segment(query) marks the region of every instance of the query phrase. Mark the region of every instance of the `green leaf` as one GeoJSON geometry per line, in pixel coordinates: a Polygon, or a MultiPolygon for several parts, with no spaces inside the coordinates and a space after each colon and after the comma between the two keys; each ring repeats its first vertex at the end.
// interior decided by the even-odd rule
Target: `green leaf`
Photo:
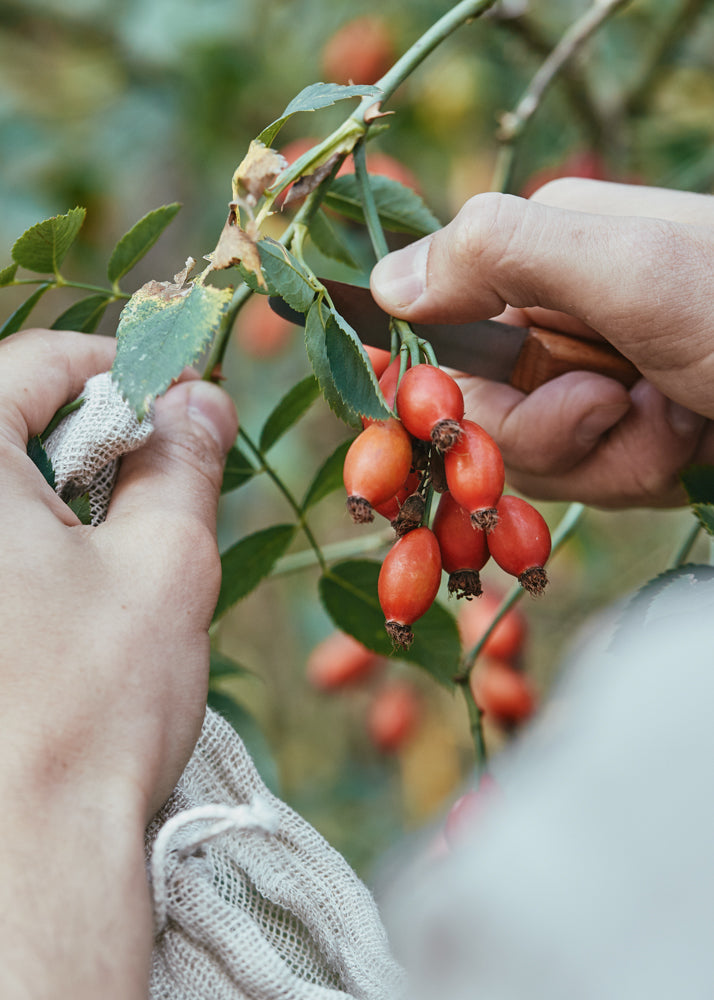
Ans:
{"type": "Polygon", "coordinates": [[[209,688],[207,702],[208,706],[229,722],[245,744],[253,760],[260,775],[268,788],[276,794],[279,793],[278,771],[269,747],[257,721],[249,711],[233,697],[223,691],[209,688]]]}
{"type": "Polygon", "coordinates": [[[226,655],[215,650],[211,650],[210,655],[210,664],[209,685],[212,685],[215,680],[227,677],[238,677],[255,676],[251,670],[226,655]]]}
{"type": "Polygon", "coordinates": [[[352,427],[361,428],[359,414],[348,405],[339,393],[334,381],[327,353],[326,342],[326,326],[330,313],[320,299],[316,299],[307,314],[305,329],[305,340],[307,354],[320,387],[322,394],[329,406],[338,417],[352,427]]]}
{"type": "Polygon", "coordinates": [[[110,281],[117,282],[132,269],[156,242],[164,230],[171,222],[181,207],[180,203],[172,203],[151,211],[144,216],[126,233],[120,238],[111,255],[107,269],[107,274],[110,281]]]}
{"type": "Polygon", "coordinates": [[[336,228],[323,211],[319,210],[315,215],[310,223],[309,234],[314,245],[324,257],[337,261],[353,268],[359,268],[358,264],[336,228]]]}
{"type": "MultiPolygon", "coordinates": [[[[419,237],[427,235],[442,227],[440,222],[416,192],[394,180],[372,173],[369,178],[379,216],[383,226],[390,231],[407,233],[419,237]]],[[[355,175],[347,174],[335,179],[325,196],[325,205],[353,220],[364,222],[364,216],[359,185],[355,175]]]]}
{"type": "Polygon", "coordinates": [[[296,526],[292,524],[279,524],[256,532],[238,541],[222,555],[222,584],[213,620],[218,618],[237,602],[249,594],[271,570],[276,561],[285,553],[294,538],[296,526]]]}
{"type": "Polygon", "coordinates": [[[316,474],[307,490],[302,503],[302,510],[306,511],[331,493],[343,487],[343,467],[346,454],[353,440],[350,438],[340,444],[325,461],[316,474]]]}
{"type": "MultiPolygon", "coordinates": [[[[322,603],[336,626],[352,635],[369,648],[382,655],[390,655],[393,647],[384,627],[384,616],[378,601],[377,585],[381,564],[370,560],[350,560],[334,566],[320,579],[319,590],[322,603]]],[[[424,669],[439,683],[450,688],[454,686],[453,677],[458,673],[460,656],[460,640],[454,617],[436,602],[413,626],[415,639],[408,650],[399,652],[399,658],[415,663],[424,669]]]]}
{"type": "Polygon", "coordinates": [[[122,312],[117,332],[117,353],[112,369],[113,377],[125,398],[141,419],[147,413],[152,401],[165,390],[184,368],[195,363],[211,342],[231,301],[232,288],[218,288],[197,283],[180,286],[176,284],[150,282],[134,294],[122,312]]]}
{"type": "Polygon", "coordinates": [[[47,482],[54,491],[56,484],[54,472],[51,462],[43,445],[40,436],[38,435],[30,438],[27,447],[27,454],[40,471],[47,482]]]}
{"type": "Polygon", "coordinates": [[[48,282],[40,285],[25,302],[16,309],[0,328],[0,340],[21,329],[32,310],[39,300],[51,286],[48,282]]]}
{"type": "Polygon", "coordinates": [[[680,478],[687,493],[692,510],[704,529],[709,535],[714,536],[714,465],[696,465],[686,469],[681,473],[680,478]]]}
{"type": "Polygon", "coordinates": [[[260,450],[266,453],[279,439],[308,409],[321,393],[316,377],[310,375],[301,380],[283,397],[268,417],[262,429],[259,442],[260,450]]]}
{"type": "Polygon", "coordinates": [[[257,244],[261,262],[261,268],[267,287],[259,285],[255,274],[241,266],[240,270],[243,278],[254,291],[281,297],[294,309],[301,313],[306,313],[315,297],[316,291],[312,286],[310,274],[288,250],[275,240],[265,238],[257,244]]]}
{"type": "Polygon", "coordinates": [[[288,105],[280,116],[263,130],[257,138],[267,146],[271,146],[280,129],[291,116],[299,112],[306,112],[319,110],[335,104],[339,101],[360,96],[372,96],[376,99],[381,96],[381,91],[377,87],[366,85],[342,85],[318,82],[303,89],[288,105]]]}
{"type": "Polygon", "coordinates": [[[708,611],[711,607],[711,602],[714,585],[714,567],[707,565],[691,564],[684,565],[667,570],[648,582],[631,597],[618,617],[614,633],[608,649],[616,651],[625,643],[632,643],[632,636],[644,634],[649,623],[656,621],[667,604],[667,590],[674,585],[678,585],[683,579],[691,588],[691,610],[697,612],[698,595],[703,595],[705,606],[701,609],[708,611]]]}
{"type": "Polygon", "coordinates": [[[0,287],[6,286],[13,283],[18,267],[18,263],[13,263],[0,270],[0,287]]]}
{"type": "Polygon", "coordinates": [[[229,451],[225,463],[221,490],[222,494],[239,488],[256,475],[258,471],[241,449],[234,445],[229,451]]]}
{"type": "Polygon", "coordinates": [[[86,214],[86,208],[76,207],[64,215],[58,215],[36,224],[24,232],[15,242],[12,249],[13,260],[19,265],[29,270],[41,273],[57,273],[59,268],[82,225],[86,214]]]}
{"type": "Polygon", "coordinates": [[[325,328],[325,342],[326,352],[334,383],[341,396],[352,409],[361,415],[376,419],[387,419],[392,415],[383,395],[369,358],[357,334],[342,316],[333,310],[329,310],[325,328]]]}
{"type": "Polygon", "coordinates": [[[53,322],[52,329],[71,330],[88,333],[94,331],[109,303],[109,297],[104,295],[93,295],[82,299],[72,305],[53,322]]]}
{"type": "Polygon", "coordinates": [[[89,496],[88,492],[81,495],[81,496],[73,498],[67,501],[67,505],[76,515],[83,525],[90,525],[92,517],[89,496]]]}

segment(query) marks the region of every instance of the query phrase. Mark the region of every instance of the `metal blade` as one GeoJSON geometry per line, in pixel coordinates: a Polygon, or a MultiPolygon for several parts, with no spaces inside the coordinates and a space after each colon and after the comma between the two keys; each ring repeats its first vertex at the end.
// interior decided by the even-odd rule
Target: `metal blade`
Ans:
{"type": "MultiPolygon", "coordinates": [[[[508,382],[528,333],[528,329],[489,320],[459,324],[442,324],[414,325],[413,329],[417,335],[430,342],[441,365],[497,381],[508,382]]],[[[389,323],[390,317],[377,305],[368,288],[329,279],[320,279],[328,291],[337,310],[352,327],[365,344],[389,350],[391,342],[389,323]]],[[[270,297],[270,306],[280,315],[292,322],[304,325],[304,316],[289,307],[282,299],[270,297]]]]}

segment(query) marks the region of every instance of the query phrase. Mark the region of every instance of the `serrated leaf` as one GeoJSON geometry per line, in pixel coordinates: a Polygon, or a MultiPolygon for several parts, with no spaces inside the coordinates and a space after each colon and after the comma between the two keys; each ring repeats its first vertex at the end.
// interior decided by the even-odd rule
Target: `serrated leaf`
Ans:
{"type": "Polygon", "coordinates": [[[15,262],[26,269],[41,273],[56,273],[75,239],[83,223],[87,209],[76,207],[66,214],[55,216],[34,225],[24,232],[15,242],[12,249],[12,257],[15,262]]]}
{"type": "MultiPolygon", "coordinates": [[[[303,314],[307,312],[316,295],[316,290],[312,287],[310,274],[288,250],[275,240],[267,238],[257,243],[262,272],[265,279],[268,294],[282,298],[293,309],[303,314]]],[[[247,284],[256,291],[266,291],[257,285],[255,277],[241,267],[242,275],[247,284]]]]}
{"type": "Polygon", "coordinates": [[[92,295],[80,300],[72,305],[53,322],[51,329],[68,330],[74,330],[89,333],[94,331],[109,303],[109,298],[104,295],[92,295]]]}
{"type": "Polygon", "coordinates": [[[241,449],[234,445],[229,451],[225,461],[221,493],[226,493],[236,489],[248,482],[258,471],[241,449]]]}
{"type": "Polygon", "coordinates": [[[112,369],[113,377],[124,397],[140,418],[147,413],[152,401],[166,389],[185,367],[193,364],[210,344],[230,303],[232,290],[197,284],[178,285],[165,282],[150,282],[135,293],[122,312],[117,332],[117,353],[112,369]]]}
{"type": "Polygon", "coordinates": [[[343,263],[352,268],[358,268],[358,264],[336,228],[321,209],[315,215],[310,223],[309,234],[314,245],[324,257],[343,263]]]}
{"type": "Polygon", "coordinates": [[[15,310],[0,328],[0,340],[21,329],[32,310],[39,300],[50,287],[50,283],[44,283],[39,286],[28,299],[15,310]]]}
{"type": "Polygon", "coordinates": [[[256,532],[238,541],[221,556],[223,574],[221,588],[213,620],[218,618],[237,602],[249,594],[270,572],[277,559],[284,555],[292,541],[297,530],[295,524],[279,524],[256,532]]]}
{"type": "Polygon", "coordinates": [[[308,409],[321,393],[316,377],[310,375],[301,380],[283,397],[268,417],[262,429],[259,442],[260,449],[264,452],[268,451],[279,439],[308,409]]]}
{"type": "Polygon", "coordinates": [[[320,387],[322,394],[329,406],[338,417],[352,427],[361,427],[360,415],[347,404],[338,391],[333,378],[326,347],[326,327],[328,310],[321,300],[315,299],[306,317],[305,332],[305,341],[307,354],[320,387]]]}
{"type": "Polygon", "coordinates": [[[54,491],[56,484],[54,472],[51,461],[42,443],[40,436],[38,435],[30,438],[27,447],[27,454],[42,474],[48,484],[54,491]]]}
{"type": "Polygon", "coordinates": [[[92,515],[88,493],[81,494],[81,496],[69,499],[67,502],[68,507],[75,513],[83,525],[90,525],[92,520],[92,515]]]}
{"type": "MultiPolygon", "coordinates": [[[[351,560],[335,565],[319,582],[319,592],[323,605],[337,627],[352,635],[369,648],[381,655],[393,655],[392,645],[384,627],[384,618],[377,595],[377,583],[381,564],[370,560],[351,560]]],[[[409,650],[399,652],[399,658],[415,663],[424,669],[439,683],[449,688],[454,687],[453,677],[458,673],[460,654],[460,638],[454,618],[436,602],[413,626],[414,640],[409,650]]]]}
{"type": "MultiPolygon", "coordinates": [[[[683,579],[689,580],[693,585],[704,584],[710,589],[714,584],[714,567],[704,564],[686,564],[665,571],[649,581],[630,598],[618,618],[613,636],[609,647],[615,651],[623,643],[642,633],[650,619],[650,615],[653,604],[666,598],[666,590],[683,579]]],[[[711,598],[708,591],[707,601],[711,606],[711,598]]]]}
{"type": "Polygon", "coordinates": [[[298,112],[306,112],[319,110],[335,104],[339,101],[360,96],[374,96],[375,100],[381,96],[381,92],[377,87],[366,85],[342,85],[318,82],[304,88],[288,105],[280,116],[263,130],[257,138],[261,142],[270,147],[278,133],[287,120],[298,112]]]}
{"type": "Polygon", "coordinates": [[[215,650],[211,650],[210,655],[210,663],[209,684],[212,684],[215,680],[227,677],[245,677],[249,676],[254,677],[255,675],[251,670],[226,655],[215,650]]]}
{"type": "Polygon", "coordinates": [[[357,334],[342,316],[328,307],[328,315],[325,325],[325,336],[326,352],[334,383],[341,396],[352,409],[361,415],[375,419],[387,419],[392,415],[383,395],[369,358],[357,334]]]}
{"type": "Polygon", "coordinates": [[[135,266],[157,241],[164,230],[171,222],[181,207],[180,203],[172,203],[150,211],[135,223],[119,240],[113,250],[107,267],[107,276],[112,283],[117,282],[135,266]]]}
{"type": "MultiPolygon", "coordinates": [[[[427,235],[441,228],[440,222],[416,192],[392,179],[372,173],[369,178],[380,220],[385,229],[395,232],[403,232],[419,237],[427,235]]],[[[364,216],[359,185],[356,176],[351,173],[335,179],[325,196],[324,202],[326,206],[355,221],[364,222],[364,216]]]]}
{"type": "Polygon", "coordinates": [[[306,511],[331,493],[343,487],[343,473],[344,459],[353,439],[350,438],[340,444],[325,461],[316,474],[308,488],[302,503],[302,510],[306,511]]]}
{"type": "Polygon", "coordinates": [[[7,286],[13,282],[19,265],[15,262],[0,270],[0,287],[7,286]]]}

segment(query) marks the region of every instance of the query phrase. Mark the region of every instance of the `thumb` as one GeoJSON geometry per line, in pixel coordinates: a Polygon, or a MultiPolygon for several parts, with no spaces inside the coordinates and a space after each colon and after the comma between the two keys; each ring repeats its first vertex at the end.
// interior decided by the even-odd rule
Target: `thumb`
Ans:
{"type": "Polygon", "coordinates": [[[506,306],[552,308],[576,317],[600,332],[666,393],[691,406],[693,386],[700,386],[708,402],[714,366],[709,330],[709,308],[700,290],[710,288],[714,245],[708,228],[649,218],[613,216],[564,209],[511,196],[488,193],[471,198],[449,225],[432,235],[384,258],[373,270],[371,286],[375,298],[385,311],[414,322],[460,322],[499,315],[506,306]],[[686,319],[686,337],[681,327],[686,319]]]}
{"type": "Polygon", "coordinates": [[[198,522],[215,534],[216,512],[226,454],[237,436],[237,418],[233,402],[225,391],[213,384],[197,379],[178,383],[155,402],[154,433],[143,447],[123,458],[107,518],[107,525],[128,517],[136,519],[160,513],[165,524],[173,522],[198,522]]]}

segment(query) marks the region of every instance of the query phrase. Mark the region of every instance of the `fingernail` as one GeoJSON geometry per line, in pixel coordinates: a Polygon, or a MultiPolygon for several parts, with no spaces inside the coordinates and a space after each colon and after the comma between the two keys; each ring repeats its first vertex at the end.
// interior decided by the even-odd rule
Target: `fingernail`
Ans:
{"type": "Polygon", "coordinates": [[[591,445],[608,430],[614,426],[628,411],[630,407],[629,401],[615,404],[600,406],[593,409],[581,420],[577,428],[576,434],[578,441],[581,445],[591,445]]]}
{"type": "Polygon", "coordinates": [[[431,239],[427,238],[410,245],[405,248],[391,253],[378,262],[372,272],[371,279],[372,290],[378,294],[380,304],[386,309],[402,309],[413,304],[426,289],[427,269],[427,261],[431,239]]]}
{"type": "Polygon", "coordinates": [[[214,439],[225,455],[234,443],[237,430],[237,421],[233,402],[227,394],[217,386],[202,380],[196,380],[180,383],[173,387],[157,401],[157,417],[160,412],[160,419],[171,419],[172,408],[180,420],[181,411],[192,422],[200,424],[214,439]]]}
{"type": "Polygon", "coordinates": [[[675,434],[682,437],[690,437],[700,429],[704,422],[705,418],[701,415],[673,401],[669,400],[667,403],[667,418],[670,425],[675,434]]]}

